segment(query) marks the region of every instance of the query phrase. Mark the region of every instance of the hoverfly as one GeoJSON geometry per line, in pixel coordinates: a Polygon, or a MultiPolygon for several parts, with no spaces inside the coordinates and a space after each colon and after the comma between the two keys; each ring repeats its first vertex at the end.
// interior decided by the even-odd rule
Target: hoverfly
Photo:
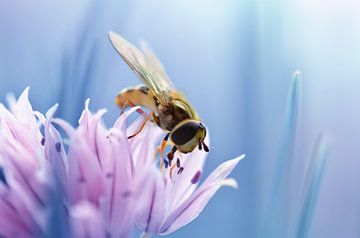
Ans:
{"type": "Polygon", "coordinates": [[[123,110],[129,106],[142,106],[147,108],[152,111],[150,112],[136,133],[128,138],[131,138],[140,132],[146,123],[150,118],[154,122],[167,133],[162,141],[160,151],[161,156],[160,165],[162,168],[165,147],[169,139],[173,145],[171,150],[167,155],[169,162],[165,161],[165,168],[168,162],[170,166],[174,156],[174,154],[177,150],[183,153],[187,153],[192,152],[197,146],[201,151],[202,147],[207,153],[209,149],[204,140],[206,136],[206,130],[197,113],[180,92],[176,90],[166,73],[161,63],[154,53],[143,45],[141,51],[119,35],[113,32],[109,32],[109,38],[115,50],[119,53],[121,57],[140,79],[144,85],[139,86],[126,89],[120,92],[116,97],[116,104],[123,110]]]}

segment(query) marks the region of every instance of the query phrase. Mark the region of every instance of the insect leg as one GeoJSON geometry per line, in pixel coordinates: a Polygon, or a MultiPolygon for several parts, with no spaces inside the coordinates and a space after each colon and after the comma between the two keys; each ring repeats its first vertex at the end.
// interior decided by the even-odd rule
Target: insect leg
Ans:
{"type": "Polygon", "coordinates": [[[130,139],[134,137],[140,133],[143,129],[145,126],[147,122],[150,118],[151,114],[149,113],[144,119],[139,128],[133,135],[129,136],[128,135],[128,139],[130,139]]]}
{"type": "Polygon", "coordinates": [[[158,116],[156,115],[154,111],[152,111],[152,116],[155,123],[160,127],[161,127],[160,124],[160,120],[158,116]]]}
{"type": "Polygon", "coordinates": [[[171,150],[167,155],[169,162],[170,167],[172,162],[174,155],[174,154],[177,150],[177,147],[175,146],[173,146],[171,150]]]}
{"type": "MultiPolygon", "coordinates": [[[[121,114],[123,114],[127,106],[128,107],[134,107],[138,105],[136,105],[130,101],[128,100],[126,100],[126,101],[122,107],[121,107],[122,109],[121,114]]],[[[140,108],[139,107],[136,111],[140,114],[143,115],[146,113],[140,108]]]]}
{"type": "MultiPolygon", "coordinates": [[[[154,158],[155,158],[160,154],[161,150],[161,145],[159,145],[156,149],[154,158]]],[[[167,141],[165,145],[165,149],[167,146],[174,145],[169,141],[167,141]]]]}
{"type": "Polygon", "coordinates": [[[159,164],[161,171],[163,168],[163,164],[162,166],[163,161],[165,148],[168,140],[169,138],[170,133],[167,133],[163,140],[162,139],[160,150],[160,164],[159,164]]]}

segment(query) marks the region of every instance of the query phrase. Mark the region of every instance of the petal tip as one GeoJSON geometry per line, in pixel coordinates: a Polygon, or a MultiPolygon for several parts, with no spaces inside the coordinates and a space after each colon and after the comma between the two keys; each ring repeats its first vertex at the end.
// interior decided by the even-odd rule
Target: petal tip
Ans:
{"type": "Polygon", "coordinates": [[[8,105],[10,109],[14,107],[15,107],[17,99],[16,101],[16,99],[15,95],[11,92],[10,92],[6,94],[5,97],[8,105]]]}
{"type": "Polygon", "coordinates": [[[25,88],[21,94],[18,99],[18,101],[22,101],[22,99],[24,99],[28,100],[28,98],[30,87],[29,86],[25,88]]]}
{"type": "Polygon", "coordinates": [[[89,109],[90,98],[87,98],[85,101],[85,110],[88,111],[89,109]]]}
{"type": "Polygon", "coordinates": [[[114,31],[110,30],[109,29],[108,34],[109,38],[113,36],[115,34],[114,31]]]}
{"type": "Polygon", "coordinates": [[[238,184],[236,180],[232,178],[228,178],[219,183],[223,186],[228,186],[233,188],[236,189],[238,188],[238,184]]]}
{"type": "Polygon", "coordinates": [[[47,119],[49,119],[53,117],[58,108],[59,104],[57,103],[55,104],[49,109],[48,110],[45,115],[47,119]]]}
{"type": "Polygon", "coordinates": [[[25,88],[21,94],[19,98],[19,100],[23,98],[29,99],[28,98],[30,87],[29,86],[25,88]]]}
{"type": "Polygon", "coordinates": [[[301,77],[302,73],[300,70],[295,70],[293,74],[293,77],[301,77]]]}
{"type": "Polygon", "coordinates": [[[26,94],[28,95],[30,88],[30,86],[28,86],[24,89],[23,94],[27,95],[26,94]]]}
{"type": "Polygon", "coordinates": [[[237,163],[241,160],[245,158],[246,156],[247,155],[243,154],[239,156],[232,160],[235,162],[236,163],[237,163]]]}
{"type": "Polygon", "coordinates": [[[101,108],[98,112],[98,114],[102,116],[102,115],[106,114],[108,110],[104,108],[102,110],[101,108]]]}
{"type": "Polygon", "coordinates": [[[118,34],[113,31],[109,30],[111,31],[108,31],[108,37],[111,43],[114,45],[114,43],[119,36],[118,34]]]}

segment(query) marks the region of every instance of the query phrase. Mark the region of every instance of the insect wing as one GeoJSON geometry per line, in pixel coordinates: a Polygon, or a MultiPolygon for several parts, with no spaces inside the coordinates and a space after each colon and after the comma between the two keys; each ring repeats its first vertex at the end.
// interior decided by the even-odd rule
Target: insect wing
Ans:
{"type": "Polygon", "coordinates": [[[163,106],[167,106],[169,103],[169,92],[173,87],[171,82],[168,78],[163,67],[158,59],[149,49],[145,49],[145,54],[138,49],[119,35],[113,32],[109,32],[109,37],[112,44],[115,49],[129,66],[142,81],[152,92],[158,100],[163,106]]]}
{"type": "Polygon", "coordinates": [[[173,91],[177,91],[168,76],[163,66],[158,58],[145,41],[141,41],[141,48],[144,53],[145,58],[149,67],[153,73],[156,79],[155,87],[157,87],[157,90],[162,93],[166,98],[169,94],[169,92],[173,91]]]}

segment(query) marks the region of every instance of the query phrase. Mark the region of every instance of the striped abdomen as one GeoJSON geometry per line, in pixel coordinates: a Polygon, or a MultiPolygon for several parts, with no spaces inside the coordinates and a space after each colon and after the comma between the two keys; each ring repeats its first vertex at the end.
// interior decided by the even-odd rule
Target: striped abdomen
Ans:
{"type": "Polygon", "coordinates": [[[145,86],[143,85],[139,85],[122,90],[116,97],[116,104],[122,109],[123,109],[128,106],[144,106],[154,111],[158,110],[155,104],[154,97],[153,93],[145,86]]]}

